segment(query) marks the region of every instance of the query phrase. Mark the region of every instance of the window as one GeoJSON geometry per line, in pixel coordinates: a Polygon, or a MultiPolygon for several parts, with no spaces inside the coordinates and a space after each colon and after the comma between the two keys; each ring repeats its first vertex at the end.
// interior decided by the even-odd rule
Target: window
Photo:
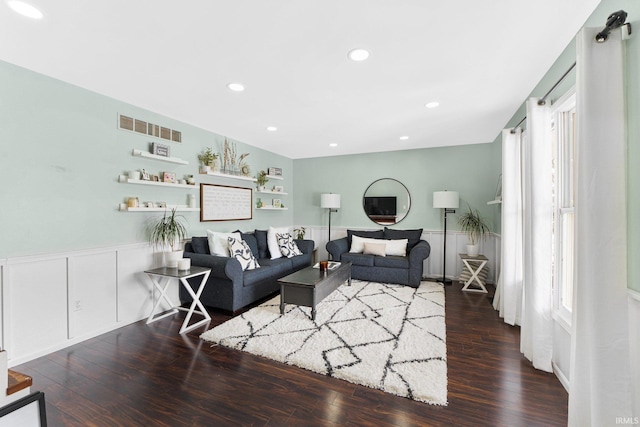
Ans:
{"type": "Polygon", "coordinates": [[[574,253],[575,239],[574,216],[576,180],[575,160],[576,152],[576,128],[575,91],[573,90],[557,102],[552,117],[552,126],[554,138],[554,198],[554,219],[553,223],[554,237],[553,259],[554,263],[554,275],[553,280],[555,313],[566,325],[570,325],[573,302],[574,276],[574,253]]]}

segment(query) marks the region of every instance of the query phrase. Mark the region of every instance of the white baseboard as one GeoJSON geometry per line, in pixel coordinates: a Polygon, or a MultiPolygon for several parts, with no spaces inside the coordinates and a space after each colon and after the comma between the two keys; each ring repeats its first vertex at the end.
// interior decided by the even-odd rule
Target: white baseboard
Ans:
{"type": "Polygon", "coordinates": [[[567,392],[569,392],[569,388],[570,386],[569,381],[567,378],[557,365],[553,362],[552,363],[552,368],[554,373],[561,383],[567,392]]]}

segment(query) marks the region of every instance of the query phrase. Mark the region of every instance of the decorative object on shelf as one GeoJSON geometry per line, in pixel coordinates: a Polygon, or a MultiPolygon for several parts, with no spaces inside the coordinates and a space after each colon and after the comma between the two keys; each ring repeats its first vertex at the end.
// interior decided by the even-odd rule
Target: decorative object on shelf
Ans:
{"type": "Polygon", "coordinates": [[[160,182],[160,180],[159,175],[155,174],[151,175],[151,181],[154,182],[160,182]]]}
{"type": "Polygon", "coordinates": [[[238,165],[240,173],[244,176],[250,176],[250,168],[245,159],[249,156],[250,153],[244,153],[240,156],[238,165]]]}
{"type": "Polygon", "coordinates": [[[164,172],[163,175],[163,182],[168,183],[176,183],[176,174],[171,172],[164,172]]]}
{"type": "Polygon", "coordinates": [[[263,207],[263,203],[261,199],[262,198],[258,198],[256,203],[256,207],[258,208],[262,208],[263,207]]]}
{"type": "Polygon", "coordinates": [[[489,228],[477,209],[472,209],[468,203],[468,211],[464,213],[458,218],[458,224],[463,232],[467,233],[470,242],[467,246],[467,255],[473,257],[478,256],[479,250],[479,240],[483,238],[489,232],[489,228]]]}
{"type": "Polygon", "coordinates": [[[260,170],[262,171],[259,171],[256,177],[257,187],[259,191],[265,191],[265,186],[268,181],[267,174],[264,170],[260,170]]]}
{"type": "Polygon", "coordinates": [[[451,280],[446,280],[446,238],[447,214],[455,213],[455,209],[459,209],[459,193],[454,191],[448,191],[437,191],[433,193],[433,208],[443,209],[444,219],[443,249],[443,274],[442,281],[444,285],[448,285],[452,284],[451,280]]]}
{"type": "Polygon", "coordinates": [[[166,209],[166,202],[158,202],[157,207],[159,208],[166,209]]]}
{"type": "Polygon", "coordinates": [[[268,175],[277,176],[282,176],[282,168],[270,167],[268,169],[268,175]]]}
{"type": "Polygon", "coordinates": [[[170,148],[168,145],[160,144],[155,142],[151,142],[151,147],[150,152],[155,155],[166,157],[170,157],[170,148]]]}
{"type": "Polygon", "coordinates": [[[272,199],[272,206],[279,208],[283,206],[282,205],[281,199],[272,199]]]}
{"type": "Polygon", "coordinates": [[[139,201],[138,197],[129,197],[127,201],[127,207],[134,208],[135,208],[139,207],[139,201]]]}
{"type": "Polygon", "coordinates": [[[195,185],[195,180],[193,175],[186,175],[185,177],[188,185],[195,185]]]}
{"type": "Polygon", "coordinates": [[[215,162],[219,156],[217,153],[214,153],[211,147],[207,147],[204,152],[198,155],[198,159],[202,164],[204,172],[206,173],[215,169],[215,162]]]}
{"type": "Polygon", "coordinates": [[[272,190],[272,191],[277,192],[284,192],[284,187],[282,186],[274,186],[272,190]]]}
{"type": "Polygon", "coordinates": [[[293,230],[296,236],[296,239],[300,240],[304,239],[305,233],[306,235],[306,231],[305,227],[301,227],[297,228],[293,228],[295,229],[293,230]]]}
{"type": "Polygon", "coordinates": [[[340,195],[331,193],[326,193],[321,195],[321,208],[324,208],[328,209],[329,213],[328,239],[328,242],[331,241],[331,212],[337,212],[340,207],[341,202],[340,195]]]}
{"type": "Polygon", "coordinates": [[[148,172],[144,169],[142,169],[141,174],[141,179],[147,181],[151,180],[150,179],[150,175],[149,172],[148,172]]]}
{"type": "Polygon", "coordinates": [[[141,172],[139,171],[129,171],[128,173],[129,179],[138,180],[139,180],[141,176],[141,172]]]}
{"type": "Polygon", "coordinates": [[[150,208],[154,208],[156,207],[154,203],[155,202],[146,202],[145,205],[145,207],[150,208]]]}
{"type": "Polygon", "coordinates": [[[223,172],[224,173],[232,175],[239,175],[240,173],[239,163],[237,158],[237,154],[236,143],[234,142],[229,143],[225,137],[223,148],[223,160],[222,164],[223,172]]]}
{"type": "Polygon", "coordinates": [[[188,202],[188,207],[191,208],[196,208],[196,202],[195,195],[191,194],[189,194],[187,198],[188,202]]]}
{"type": "Polygon", "coordinates": [[[176,209],[174,208],[169,215],[165,210],[163,217],[151,221],[148,228],[149,238],[149,242],[156,247],[165,249],[165,262],[168,267],[176,268],[179,259],[181,259],[183,254],[182,245],[183,240],[187,237],[187,230],[184,217],[180,215],[176,215],[176,209]]]}

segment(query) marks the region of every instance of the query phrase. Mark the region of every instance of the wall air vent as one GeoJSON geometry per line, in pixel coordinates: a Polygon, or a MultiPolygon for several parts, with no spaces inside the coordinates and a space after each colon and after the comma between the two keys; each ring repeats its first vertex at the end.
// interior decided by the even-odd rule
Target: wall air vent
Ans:
{"type": "Polygon", "coordinates": [[[176,130],[164,127],[141,120],[123,115],[120,114],[118,123],[119,129],[130,131],[171,141],[180,143],[182,142],[181,135],[181,131],[176,130]]]}

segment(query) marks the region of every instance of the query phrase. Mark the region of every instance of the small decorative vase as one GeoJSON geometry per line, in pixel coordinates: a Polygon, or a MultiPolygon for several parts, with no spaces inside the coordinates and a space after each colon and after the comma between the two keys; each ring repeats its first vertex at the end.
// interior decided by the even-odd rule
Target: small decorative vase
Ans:
{"type": "Polygon", "coordinates": [[[183,250],[179,250],[177,251],[169,251],[165,252],[165,262],[168,268],[177,268],[178,264],[178,260],[182,259],[183,255],[183,250]]]}

